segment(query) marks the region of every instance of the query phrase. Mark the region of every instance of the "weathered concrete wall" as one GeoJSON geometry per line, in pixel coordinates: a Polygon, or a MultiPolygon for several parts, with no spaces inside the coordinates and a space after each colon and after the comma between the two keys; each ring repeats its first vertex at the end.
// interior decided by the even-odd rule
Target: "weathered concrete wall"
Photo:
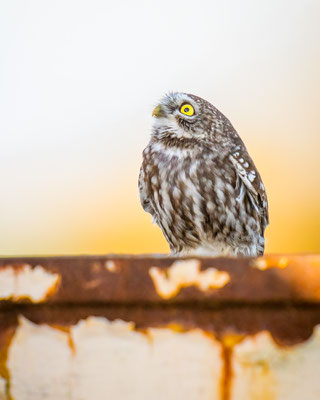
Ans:
{"type": "Polygon", "coordinates": [[[259,259],[191,259],[181,260],[159,257],[76,257],[12,259],[0,259],[0,399],[7,400],[103,400],[107,399],[198,400],[272,400],[320,400],[320,383],[318,367],[320,360],[320,256],[278,257],[267,257],[259,259]]]}

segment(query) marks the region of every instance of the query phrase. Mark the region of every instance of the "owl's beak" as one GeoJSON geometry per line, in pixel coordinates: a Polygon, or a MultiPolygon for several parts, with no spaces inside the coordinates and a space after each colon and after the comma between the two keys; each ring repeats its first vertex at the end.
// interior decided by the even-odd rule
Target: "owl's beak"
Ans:
{"type": "Polygon", "coordinates": [[[158,105],[154,110],[153,109],[152,116],[154,116],[158,118],[160,118],[166,115],[165,114],[165,113],[162,107],[160,106],[162,105],[158,105]]]}

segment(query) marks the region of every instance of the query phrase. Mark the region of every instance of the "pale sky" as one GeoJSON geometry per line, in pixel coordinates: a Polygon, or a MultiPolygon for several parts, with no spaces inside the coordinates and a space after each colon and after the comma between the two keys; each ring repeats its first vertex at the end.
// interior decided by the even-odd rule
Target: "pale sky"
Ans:
{"type": "Polygon", "coordinates": [[[142,152],[149,139],[152,109],[162,95],[171,90],[193,93],[210,101],[229,118],[245,142],[261,173],[269,195],[271,224],[267,238],[267,251],[320,251],[320,165],[319,158],[320,136],[319,122],[320,90],[320,2],[316,0],[283,1],[143,1],[11,0],[0,2],[0,177],[1,185],[0,210],[0,254],[88,253],[168,251],[165,242],[157,228],[151,226],[151,218],[140,209],[137,190],[137,178],[142,152]]]}

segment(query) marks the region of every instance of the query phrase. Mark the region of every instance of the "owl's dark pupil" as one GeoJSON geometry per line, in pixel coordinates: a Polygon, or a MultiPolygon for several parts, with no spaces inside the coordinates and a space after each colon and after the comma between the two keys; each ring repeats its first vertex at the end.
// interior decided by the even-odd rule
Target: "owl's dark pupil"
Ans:
{"type": "Polygon", "coordinates": [[[189,108],[187,106],[185,109],[185,112],[189,112],[189,108]]]}

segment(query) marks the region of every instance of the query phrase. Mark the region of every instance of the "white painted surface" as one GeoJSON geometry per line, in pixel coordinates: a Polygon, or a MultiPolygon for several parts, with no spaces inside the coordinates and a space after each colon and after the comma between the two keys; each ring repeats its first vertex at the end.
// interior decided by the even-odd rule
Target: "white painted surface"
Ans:
{"type": "Polygon", "coordinates": [[[230,400],[316,400],[320,399],[320,381],[319,376],[320,350],[320,330],[318,326],[312,338],[304,343],[288,347],[280,347],[276,345],[269,333],[263,332],[254,337],[249,337],[235,347],[233,362],[234,375],[233,382],[233,394],[230,400]]]}
{"type": "Polygon", "coordinates": [[[71,384],[71,350],[68,344],[68,338],[67,334],[58,330],[45,325],[36,325],[21,317],[19,327],[16,332],[10,347],[7,365],[9,369],[11,377],[11,394],[14,400],[70,400],[71,384]]]}
{"type": "Polygon", "coordinates": [[[218,397],[222,363],[220,357],[220,345],[197,329],[182,334],[169,329],[150,329],[148,334],[135,331],[133,325],[120,321],[110,322],[104,318],[91,318],[80,322],[71,330],[75,350],[73,354],[68,344],[68,334],[47,326],[39,326],[22,319],[20,325],[11,345],[8,364],[12,378],[12,394],[15,400],[94,400],[117,399],[188,400],[198,399],[211,400],[218,397]]]}
{"type": "Polygon", "coordinates": [[[15,274],[13,268],[9,266],[1,270],[0,271],[0,299],[4,300],[8,299],[12,296],[15,291],[15,274]]]}
{"type": "MultiPolygon", "coordinates": [[[[111,322],[104,318],[90,317],[71,328],[70,334],[46,325],[36,325],[22,318],[9,350],[8,365],[11,377],[11,394],[15,400],[139,400],[143,399],[162,400],[224,400],[221,395],[221,383],[223,374],[224,362],[221,356],[221,344],[212,337],[199,330],[180,332],[171,329],[149,329],[144,332],[137,331],[132,323],[117,321],[111,322]],[[74,346],[69,346],[71,337],[74,346]]],[[[235,345],[232,358],[231,400],[320,400],[319,364],[320,356],[320,328],[317,328],[313,336],[306,342],[290,347],[280,347],[274,342],[269,333],[262,332],[235,345]]],[[[0,399],[4,398],[5,381],[0,380],[0,399]]]]}

